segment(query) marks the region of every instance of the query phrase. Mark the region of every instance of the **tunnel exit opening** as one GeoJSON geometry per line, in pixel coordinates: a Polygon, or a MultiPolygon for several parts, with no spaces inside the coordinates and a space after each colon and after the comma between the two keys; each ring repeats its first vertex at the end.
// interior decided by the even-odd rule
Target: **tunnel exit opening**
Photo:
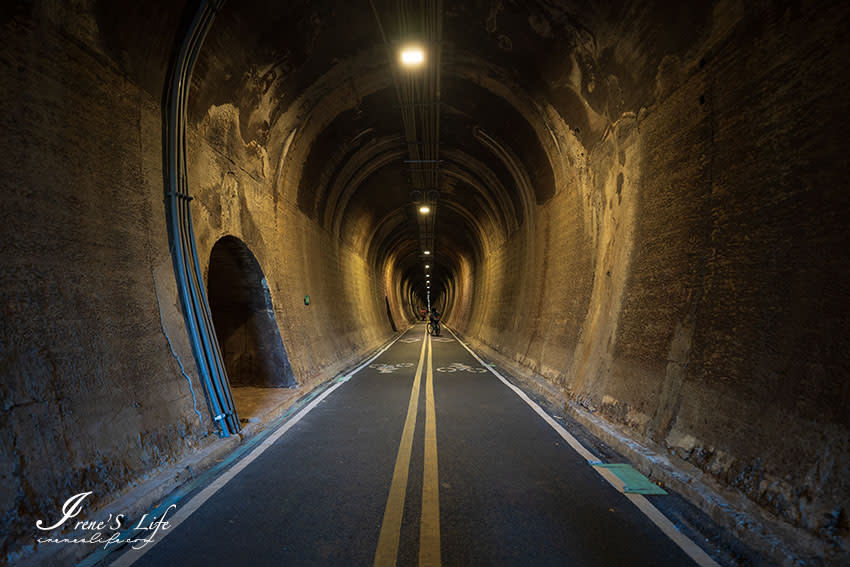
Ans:
{"type": "Polygon", "coordinates": [[[244,242],[232,236],[226,236],[219,240],[212,249],[208,275],[208,297],[214,325],[237,411],[244,422],[259,416],[267,406],[276,404],[282,398],[293,394],[288,389],[298,387],[279,331],[267,282],[258,262],[244,242]]]}

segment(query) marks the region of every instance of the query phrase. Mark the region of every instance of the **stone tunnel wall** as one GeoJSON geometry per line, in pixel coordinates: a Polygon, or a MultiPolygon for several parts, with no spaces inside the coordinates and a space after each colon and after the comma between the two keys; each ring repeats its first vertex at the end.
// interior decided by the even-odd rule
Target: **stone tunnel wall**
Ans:
{"type": "MultiPolygon", "coordinates": [[[[69,496],[92,490],[86,506],[101,507],[158,471],[212,443],[218,436],[209,416],[180,309],[168,241],[163,198],[161,102],[165,73],[183,7],[154,1],[146,5],[22,4],[0,10],[0,107],[2,204],[0,208],[2,339],[0,347],[0,512],[3,523],[0,556],[12,561],[34,545],[36,520],[53,518],[69,496]]],[[[266,277],[280,330],[298,383],[308,386],[332,376],[393,335],[386,313],[386,284],[357,250],[336,240],[273,191],[269,169],[263,169],[264,147],[243,148],[232,107],[224,105],[203,110],[204,120],[189,129],[190,186],[200,262],[206,275],[212,247],[225,234],[241,238],[255,255],[266,277]],[[231,137],[222,145],[211,129],[218,127],[231,137]]]]}
{"type": "MultiPolygon", "coordinates": [[[[622,114],[602,141],[586,148],[586,162],[575,162],[554,195],[478,264],[462,264],[448,323],[513,368],[539,374],[574,400],[695,464],[790,522],[828,540],[847,536],[850,417],[848,290],[846,142],[848,67],[846,11],[834,7],[734,25],[691,59],[667,61],[657,77],[657,100],[637,115],[622,114]]],[[[69,495],[90,489],[99,505],[215,438],[183,326],[169,252],[162,199],[161,91],[180,8],[164,2],[113,9],[104,1],[96,12],[80,4],[4,10],[0,22],[0,120],[3,205],[0,210],[2,337],[0,349],[0,512],[5,527],[0,554],[30,543],[35,520],[51,516],[69,495]]],[[[200,259],[205,271],[213,245],[224,235],[238,236],[253,251],[267,278],[281,335],[298,381],[308,384],[336,371],[391,336],[384,300],[387,295],[400,325],[409,317],[402,296],[351,247],[298,211],[291,188],[274,183],[266,146],[242,139],[235,106],[219,104],[197,109],[189,134],[190,180],[200,259]]]]}
{"type": "Polygon", "coordinates": [[[477,268],[474,306],[451,321],[476,344],[523,375],[531,370],[560,389],[565,400],[577,402],[700,468],[785,521],[832,545],[848,538],[850,447],[850,322],[847,317],[848,279],[847,228],[850,224],[846,146],[849,51],[829,47],[847,40],[848,11],[827,2],[824,9],[770,11],[729,23],[726,33],[694,52],[692,60],[667,61],[657,75],[656,102],[635,115],[623,114],[600,143],[593,146],[574,183],[559,187],[556,197],[537,210],[535,222],[511,236],[503,250],[477,268]]]}
{"type": "Polygon", "coordinates": [[[282,339],[297,381],[301,384],[313,384],[350,364],[360,355],[379,346],[391,337],[393,332],[386,314],[386,292],[382,273],[376,273],[359,251],[336,239],[298,209],[296,201],[285,197],[290,187],[275,186],[276,177],[269,167],[266,148],[253,141],[246,143],[240,133],[238,109],[230,104],[210,107],[201,123],[191,128],[188,145],[190,190],[194,196],[193,207],[198,251],[203,272],[207,274],[211,249],[221,237],[228,235],[240,238],[256,257],[266,277],[282,339]],[[304,304],[309,294],[309,305],[304,304]]]}
{"type": "Polygon", "coordinates": [[[104,21],[80,4],[5,4],[0,22],[0,186],[0,239],[2,243],[0,373],[0,564],[36,541],[35,520],[53,521],[67,498],[91,490],[87,504],[98,508],[164,466],[200,448],[215,438],[183,324],[168,246],[163,201],[160,97],[167,60],[181,10],[172,4],[147,17],[127,8],[125,21],[104,21]],[[110,41],[124,30],[126,42],[143,35],[135,51],[122,52],[110,41]]]}

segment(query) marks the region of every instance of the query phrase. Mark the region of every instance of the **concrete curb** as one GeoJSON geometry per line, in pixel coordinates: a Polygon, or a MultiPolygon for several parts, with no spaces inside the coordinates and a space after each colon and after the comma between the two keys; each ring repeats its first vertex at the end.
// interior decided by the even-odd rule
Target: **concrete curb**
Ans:
{"type": "Polygon", "coordinates": [[[673,463],[671,459],[656,449],[642,444],[629,437],[621,429],[601,418],[592,414],[577,404],[571,402],[563,404],[565,411],[591,433],[623,455],[643,474],[677,493],[709,515],[714,522],[733,533],[736,538],[767,556],[780,565],[789,567],[811,565],[811,556],[825,557],[824,546],[808,533],[773,518],[743,496],[722,487],[701,470],[685,462],[673,463]]]}

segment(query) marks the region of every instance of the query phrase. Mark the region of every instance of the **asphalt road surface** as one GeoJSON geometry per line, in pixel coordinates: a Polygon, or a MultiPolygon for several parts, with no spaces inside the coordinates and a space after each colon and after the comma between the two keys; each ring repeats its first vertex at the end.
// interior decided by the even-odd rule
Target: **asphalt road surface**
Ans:
{"type": "MultiPolygon", "coordinates": [[[[626,497],[592,468],[555,430],[446,332],[440,337],[428,338],[423,324],[416,325],[375,360],[341,384],[184,519],[140,553],[132,550],[119,557],[120,564],[144,566],[279,565],[380,565],[691,566],[694,562],[626,497]]],[[[189,497],[176,508],[188,506],[189,497]]]]}

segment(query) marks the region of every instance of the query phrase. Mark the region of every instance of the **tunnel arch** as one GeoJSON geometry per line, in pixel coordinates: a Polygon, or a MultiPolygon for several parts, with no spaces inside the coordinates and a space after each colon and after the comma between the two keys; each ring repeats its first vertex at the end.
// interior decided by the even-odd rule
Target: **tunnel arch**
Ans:
{"type": "Polygon", "coordinates": [[[216,333],[231,387],[248,386],[270,388],[296,388],[297,383],[279,331],[267,282],[258,261],[244,242],[233,236],[225,236],[217,241],[211,250],[208,274],[208,297],[216,333]]]}
{"type": "MultiPolygon", "coordinates": [[[[337,8],[275,5],[258,0],[238,4],[229,1],[219,14],[209,42],[198,59],[205,72],[194,79],[193,119],[201,121],[210,102],[233,104],[238,119],[236,153],[219,144],[219,152],[263,155],[264,189],[275,203],[294,203],[310,225],[319,227],[335,245],[361,257],[380,289],[368,302],[376,309],[369,317],[379,321],[385,308],[380,293],[389,299],[391,312],[401,321],[412,322],[410,304],[422,294],[412,268],[422,265],[423,224],[414,210],[413,175],[404,163],[409,149],[403,130],[392,63],[370,16],[349,5],[337,8]],[[281,26],[294,33],[281,36],[272,30],[289,16],[303,19],[307,28],[292,30],[291,22],[281,26]],[[245,43],[238,41],[248,30],[252,21],[258,33],[245,43]],[[316,26],[307,51],[303,44],[305,29],[316,26]],[[239,48],[238,59],[228,52],[239,48]]],[[[542,82],[521,83],[520,77],[458,37],[447,43],[442,74],[440,156],[444,161],[438,184],[435,221],[425,233],[445,267],[439,285],[446,302],[463,301],[456,309],[446,303],[443,309],[465,319],[482,310],[476,307],[484,291],[503,289],[489,283],[502,260],[488,261],[508,246],[515,250],[532,247],[540,208],[566,189],[571,193],[573,224],[591,232],[595,226],[579,182],[586,167],[585,151],[559,113],[548,101],[542,82]]],[[[364,298],[360,284],[349,290],[344,283],[339,293],[364,298]]],[[[390,2],[377,1],[378,12],[391,13],[390,2]]],[[[297,226],[286,218],[280,226],[297,226]]]]}
{"type": "MultiPolygon", "coordinates": [[[[618,8],[579,1],[510,3],[516,26],[497,32],[486,3],[459,3],[446,10],[440,152],[446,164],[440,181],[432,295],[453,327],[505,359],[569,389],[565,395],[600,406],[616,418],[635,408],[665,417],[670,411],[623,386],[623,376],[635,376],[672,397],[679,391],[667,384],[679,375],[666,369],[665,341],[679,329],[678,313],[699,308],[700,250],[700,234],[715,236],[714,192],[703,191],[714,163],[708,160],[682,183],[695,206],[675,218],[662,210],[681,201],[680,193],[669,194],[666,156],[690,149],[714,157],[714,105],[695,106],[714,82],[690,46],[713,52],[714,47],[696,42],[694,34],[663,26],[664,2],[653,3],[634,17],[648,26],[635,26],[618,8]],[[667,260],[661,249],[681,235],[689,235],[696,251],[667,260]],[[669,278],[659,287],[649,273],[661,264],[669,278]],[[681,147],[657,151],[669,136],[681,147]],[[650,339],[644,319],[660,329],[650,339]],[[506,48],[499,35],[512,36],[513,49],[506,48]],[[666,240],[655,237],[672,228],[679,231],[666,240]],[[688,138],[676,138],[680,127],[688,130],[688,138]],[[689,283],[679,295],[680,279],[689,283]]],[[[304,3],[296,5],[249,0],[222,11],[218,39],[200,59],[212,68],[253,29],[230,21],[234,14],[249,24],[254,19],[263,32],[251,37],[239,57],[250,72],[223,65],[195,81],[201,118],[213,101],[237,107],[243,145],[266,153],[271,170],[256,193],[275,202],[272,242],[292,241],[296,257],[278,261],[303,268],[305,282],[345,299],[341,306],[325,307],[321,292],[305,318],[312,330],[331,323],[340,336],[328,340],[334,347],[373,346],[361,337],[374,326],[374,341],[386,328],[384,310],[412,323],[415,306],[424,296],[422,243],[403,164],[406,149],[393,90],[393,71],[371,21],[348,2],[335,11],[329,3],[304,3]],[[368,324],[334,316],[366,305],[368,324]],[[222,81],[206,80],[216,73],[230,80],[219,93],[222,81]]],[[[316,346],[304,341],[297,344],[299,358],[310,359],[316,346]]],[[[374,0],[379,12],[393,10],[390,0],[374,0]]],[[[689,164],[691,155],[679,155],[680,162],[689,164]]]]}
{"type": "Polygon", "coordinates": [[[277,315],[276,326],[299,385],[310,390],[393,338],[388,316],[403,332],[425,294],[423,241],[433,250],[433,291],[451,328],[494,363],[541,386],[568,409],[584,410],[691,466],[753,504],[828,546],[848,535],[850,439],[846,233],[850,220],[845,188],[848,50],[834,47],[850,27],[850,4],[828,0],[777,2],[634,0],[501,0],[457,2],[301,0],[155,0],[148,2],[9,2],[3,12],[3,126],[7,177],[4,192],[4,321],[11,337],[4,365],[6,405],[3,444],[20,456],[4,510],[24,546],[35,515],[49,515],[61,493],[50,488],[89,479],[100,503],[213,440],[240,430],[207,296],[207,266],[212,249],[223,235],[238,236],[258,262],[277,315]],[[391,59],[401,18],[416,24],[422,4],[440,11],[439,96],[439,107],[441,178],[411,191],[404,159],[417,157],[391,59]],[[439,190],[434,238],[411,202],[439,190]]]}

